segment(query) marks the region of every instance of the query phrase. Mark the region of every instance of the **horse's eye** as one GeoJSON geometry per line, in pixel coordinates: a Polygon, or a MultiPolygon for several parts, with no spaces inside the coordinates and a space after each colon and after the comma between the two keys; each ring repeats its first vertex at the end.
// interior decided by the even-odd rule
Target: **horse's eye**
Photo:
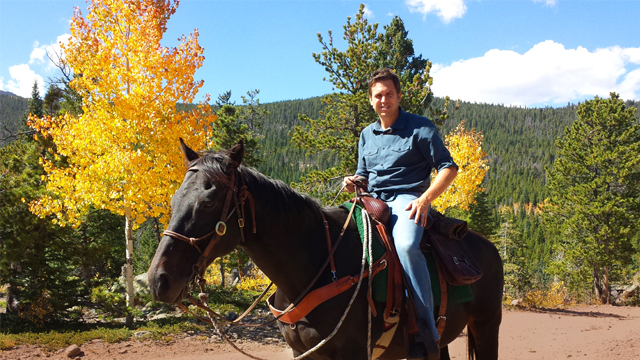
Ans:
{"type": "Polygon", "coordinates": [[[202,202],[202,206],[206,208],[213,208],[215,206],[215,202],[213,201],[207,200],[209,201],[206,201],[202,202]]]}
{"type": "Polygon", "coordinates": [[[211,189],[212,187],[212,183],[210,182],[206,182],[204,186],[204,189],[207,190],[211,189]]]}

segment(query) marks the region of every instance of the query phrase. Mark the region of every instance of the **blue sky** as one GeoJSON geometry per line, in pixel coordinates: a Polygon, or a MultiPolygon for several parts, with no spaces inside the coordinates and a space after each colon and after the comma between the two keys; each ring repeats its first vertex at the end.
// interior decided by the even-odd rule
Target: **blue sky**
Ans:
{"type": "MultiPolygon", "coordinates": [[[[387,25],[395,14],[401,17],[417,52],[433,62],[434,92],[437,97],[447,95],[467,101],[530,106],[561,106],[617,91],[624,99],[640,99],[640,1],[505,0],[501,1],[457,0],[399,0],[395,1],[365,1],[369,21],[387,25]]],[[[179,36],[198,28],[206,60],[195,76],[206,81],[201,93],[210,93],[214,97],[227,90],[232,90],[235,101],[250,89],[261,89],[260,100],[266,102],[313,97],[331,92],[331,85],[323,80],[325,70],[314,62],[311,53],[322,51],[316,34],[333,30],[338,48],[345,50],[341,37],[346,18],[357,13],[360,1],[260,1],[182,0],[177,12],[169,22],[163,45],[175,46],[179,36]]],[[[34,78],[42,83],[58,74],[44,55],[69,35],[69,20],[76,4],[86,13],[86,3],[81,0],[60,1],[0,0],[0,89],[29,98],[34,78]]]]}

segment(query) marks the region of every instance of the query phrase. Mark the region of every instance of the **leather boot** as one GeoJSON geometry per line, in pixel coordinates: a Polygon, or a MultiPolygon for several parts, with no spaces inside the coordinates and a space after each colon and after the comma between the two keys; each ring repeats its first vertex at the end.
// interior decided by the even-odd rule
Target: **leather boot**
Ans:
{"type": "Polygon", "coordinates": [[[425,346],[423,342],[414,342],[410,348],[408,353],[407,360],[425,360],[428,358],[428,354],[425,346]]]}

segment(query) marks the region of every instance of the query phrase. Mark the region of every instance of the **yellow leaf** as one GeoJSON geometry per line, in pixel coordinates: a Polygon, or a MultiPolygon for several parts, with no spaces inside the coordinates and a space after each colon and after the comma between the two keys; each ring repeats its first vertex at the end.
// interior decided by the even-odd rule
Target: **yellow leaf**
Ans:
{"type": "Polygon", "coordinates": [[[459,167],[458,175],[450,187],[431,204],[435,209],[442,211],[452,207],[458,207],[467,211],[470,205],[473,201],[475,193],[481,190],[481,184],[488,169],[486,155],[482,150],[483,135],[474,129],[467,131],[464,126],[464,120],[452,132],[445,137],[445,143],[451,154],[453,159],[459,167]]]}
{"type": "MultiPolygon", "coordinates": [[[[30,203],[30,210],[39,215],[56,214],[56,222],[76,226],[80,224],[80,216],[92,206],[123,214],[125,208],[132,209],[132,218],[139,224],[147,217],[168,212],[166,207],[184,174],[184,164],[177,149],[179,136],[196,148],[204,148],[205,140],[204,129],[200,128],[196,118],[190,118],[176,111],[176,103],[192,103],[203,81],[194,80],[194,74],[204,60],[196,31],[188,38],[182,37],[178,46],[173,48],[164,47],[161,43],[168,21],[177,8],[177,1],[138,0],[91,0],[86,18],[76,9],[71,20],[71,37],[67,43],[62,45],[65,61],[76,75],[69,85],[83,97],[83,114],[78,117],[71,116],[32,118],[28,121],[32,127],[53,140],[57,153],[41,160],[48,176],[42,176],[51,195],[30,203]],[[66,163],[64,167],[57,167],[63,158],[66,163]]],[[[213,117],[207,98],[199,106],[198,119],[213,117]]]]}

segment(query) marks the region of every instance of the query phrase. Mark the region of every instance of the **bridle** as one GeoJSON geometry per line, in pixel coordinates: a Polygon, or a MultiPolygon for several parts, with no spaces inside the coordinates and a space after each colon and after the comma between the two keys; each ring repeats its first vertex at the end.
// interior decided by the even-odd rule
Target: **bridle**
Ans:
{"type": "MultiPolygon", "coordinates": [[[[245,200],[249,202],[252,219],[252,231],[256,234],[255,207],[253,198],[244,183],[243,179],[239,174],[239,166],[236,162],[231,162],[231,169],[229,177],[225,176],[218,177],[218,180],[227,185],[228,189],[223,206],[220,219],[216,224],[214,230],[207,234],[198,238],[188,237],[170,230],[165,230],[162,234],[186,242],[196,248],[200,255],[192,268],[192,273],[189,280],[185,286],[186,289],[192,284],[198,283],[201,288],[201,292],[204,293],[204,287],[205,283],[204,276],[207,266],[206,262],[213,247],[227,231],[227,222],[234,212],[237,212],[238,220],[238,225],[240,229],[241,239],[244,242],[245,213],[244,208],[245,200]],[[209,239],[208,238],[213,237],[203,252],[197,244],[199,241],[209,239]],[[232,199],[235,200],[235,206],[230,209],[232,199]]],[[[201,171],[197,164],[190,167],[187,171],[201,171]]]]}

